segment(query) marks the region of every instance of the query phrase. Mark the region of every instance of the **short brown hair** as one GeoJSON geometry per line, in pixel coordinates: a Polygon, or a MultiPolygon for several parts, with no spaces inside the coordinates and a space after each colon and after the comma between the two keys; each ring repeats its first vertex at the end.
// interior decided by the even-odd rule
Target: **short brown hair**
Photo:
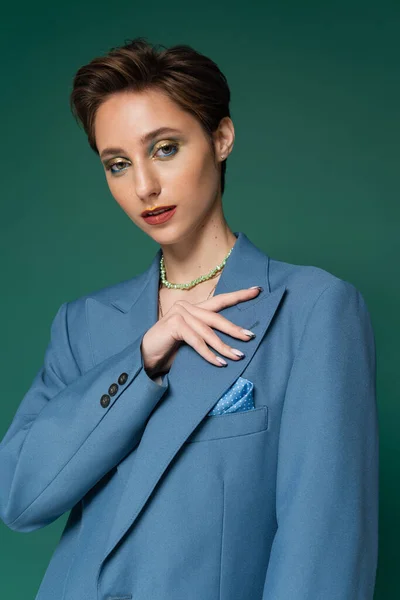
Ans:
{"type": "MultiPolygon", "coordinates": [[[[109,95],[123,90],[142,91],[150,89],[160,90],[183,109],[191,114],[198,120],[209,140],[214,154],[214,148],[212,134],[218,127],[220,120],[226,116],[230,117],[229,103],[230,93],[226,78],[214,61],[186,45],[176,45],[167,49],[160,44],[156,46],[149,44],[145,38],[141,37],[129,40],[123,46],[111,49],[105,56],[97,57],[76,72],[73,82],[73,89],[70,96],[70,106],[75,119],[81,123],[88,137],[88,141],[92,149],[98,154],[94,132],[94,124],[96,111],[109,95]]],[[[221,195],[224,191],[226,164],[226,160],[221,163],[221,195]]]]}

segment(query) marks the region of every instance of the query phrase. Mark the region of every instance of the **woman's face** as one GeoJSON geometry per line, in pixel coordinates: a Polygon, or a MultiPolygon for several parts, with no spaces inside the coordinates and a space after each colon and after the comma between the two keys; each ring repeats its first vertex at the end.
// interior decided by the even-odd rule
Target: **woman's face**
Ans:
{"type": "MultiPolygon", "coordinates": [[[[104,166],[107,180],[111,193],[120,206],[137,226],[159,243],[173,243],[187,237],[215,211],[219,198],[220,173],[219,164],[215,163],[209,141],[197,120],[160,91],[151,90],[144,92],[120,92],[112,95],[98,108],[95,121],[95,136],[100,158],[104,166]],[[144,210],[163,205],[176,205],[177,209],[171,219],[162,224],[152,225],[146,222],[141,215],[144,210]],[[162,127],[175,129],[154,135],[149,134],[162,127]],[[145,141],[140,138],[150,135],[145,141]]],[[[228,142],[223,136],[215,136],[214,141],[218,160],[221,153],[228,154],[228,142]]],[[[228,133],[234,130],[228,123],[228,133]]]]}

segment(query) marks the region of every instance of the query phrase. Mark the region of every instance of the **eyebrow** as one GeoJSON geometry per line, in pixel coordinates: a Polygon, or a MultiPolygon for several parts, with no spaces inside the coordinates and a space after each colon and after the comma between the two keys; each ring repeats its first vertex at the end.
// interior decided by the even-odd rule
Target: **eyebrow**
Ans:
{"type": "MultiPolygon", "coordinates": [[[[171,133],[176,133],[181,134],[182,132],[178,129],[167,127],[160,127],[147,133],[140,137],[140,143],[143,145],[149,141],[162,134],[171,133]]],[[[100,158],[104,158],[106,155],[115,154],[125,154],[125,150],[120,147],[110,147],[104,149],[101,153],[100,158]]]]}

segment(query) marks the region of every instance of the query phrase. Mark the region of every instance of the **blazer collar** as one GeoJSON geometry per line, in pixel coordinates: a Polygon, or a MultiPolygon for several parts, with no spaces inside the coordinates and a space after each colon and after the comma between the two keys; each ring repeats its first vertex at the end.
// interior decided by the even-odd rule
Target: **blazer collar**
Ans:
{"type": "MultiPolygon", "coordinates": [[[[262,285],[266,293],[270,293],[270,286],[268,270],[269,264],[269,257],[255,246],[243,232],[234,232],[237,240],[221,274],[214,294],[228,292],[257,285],[262,285]]],[[[159,268],[162,250],[159,248],[147,269],[139,275],[115,285],[102,289],[96,294],[95,299],[105,304],[112,306],[125,313],[134,308],[136,302],[140,300],[140,295],[146,289],[147,300],[157,300],[159,281],[159,268]]],[[[151,314],[154,314],[155,302],[151,302],[151,314]]],[[[240,311],[243,306],[239,306],[240,311]]],[[[155,316],[158,317],[158,311],[155,316]]]]}
{"type": "MultiPolygon", "coordinates": [[[[264,337],[286,290],[284,284],[271,292],[268,273],[269,257],[256,247],[243,232],[235,232],[237,239],[216,286],[215,294],[230,292],[256,285],[262,285],[264,290],[254,298],[222,309],[219,313],[237,325],[253,330],[256,334],[255,338],[245,342],[235,338],[234,345],[245,353],[245,357],[238,361],[229,361],[227,367],[219,368],[208,362],[187,344],[180,346],[164,382],[168,381],[169,385],[166,398],[162,399],[149,419],[139,444],[118,466],[119,475],[125,483],[124,488],[115,509],[115,518],[110,528],[107,549],[99,566],[99,572],[107,557],[134,522],[166,469],[185,441],[222,395],[245,370],[264,337]]],[[[100,309],[101,304],[93,305],[88,313],[90,330],[97,362],[102,360],[110,353],[117,352],[155,324],[158,317],[158,294],[160,249],[158,250],[149,268],[137,278],[124,282],[116,289],[96,299],[108,307],[100,309]]],[[[230,336],[218,331],[219,338],[230,345],[233,341],[230,336]]]]}

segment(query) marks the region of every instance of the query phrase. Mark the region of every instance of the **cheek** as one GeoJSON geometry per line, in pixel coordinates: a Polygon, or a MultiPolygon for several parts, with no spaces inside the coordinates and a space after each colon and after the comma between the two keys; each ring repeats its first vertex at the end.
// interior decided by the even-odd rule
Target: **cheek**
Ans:
{"type": "Polygon", "coordinates": [[[129,183],[127,178],[121,178],[118,180],[107,180],[108,185],[110,192],[114,199],[128,216],[132,217],[135,213],[134,207],[135,203],[135,195],[132,187],[132,183],[129,183]],[[125,179],[125,181],[121,180],[125,179]]]}
{"type": "Polygon", "coordinates": [[[128,200],[129,196],[128,191],[128,186],[119,184],[115,182],[109,182],[109,188],[112,195],[118,204],[125,210],[128,205],[128,200]]]}
{"type": "Polygon", "coordinates": [[[192,158],[186,161],[184,166],[178,169],[169,172],[167,178],[162,180],[166,187],[166,191],[171,190],[171,191],[183,193],[183,198],[187,197],[188,193],[191,196],[203,195],[213,191],[218,183],[218,173],[212,160],[207,156],[203,156],[200,160],[196,158],[192,158]]]}

